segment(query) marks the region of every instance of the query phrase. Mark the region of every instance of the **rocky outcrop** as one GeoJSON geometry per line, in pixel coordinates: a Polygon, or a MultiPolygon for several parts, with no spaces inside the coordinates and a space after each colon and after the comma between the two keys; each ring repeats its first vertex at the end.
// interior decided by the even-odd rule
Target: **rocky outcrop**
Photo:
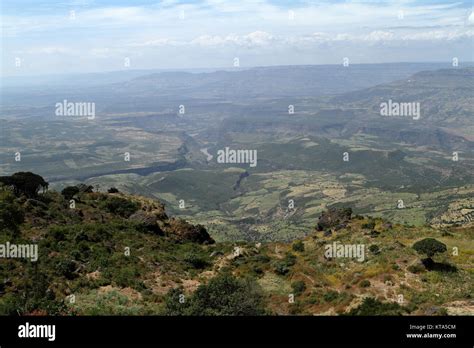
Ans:
{"type": "Polygon", "coordinates": [[[338,229],[337,226],[343,226],[348,223],[351,219],[352,213],[352,209],[348,208],[339,209],[337,208],[330,208],[329,210],[322,212],[317,225],[316,229],[319,231],[328,230],[326,229],[334,228],[338,229]]]}
{"type": "Polygon", "coordinates": [[[166,233],[169,237],[179,241],[188,241],[201,244],[212,244],[215,242],[210,236],[206,229],[201,225],[194,225],[190,224],[184,220],[172,218],[169,222],[166,228],[166,233]]]}
{"type": "Polygon", "coordinates": [[[139,211],[129,216],[129,220],[137,223],[138,227],[143,230],[149,232],[157,234],[162,235],[164,234],[160,227],[159,220],[157,216],[153,214],[143,211],[139,211]]]}

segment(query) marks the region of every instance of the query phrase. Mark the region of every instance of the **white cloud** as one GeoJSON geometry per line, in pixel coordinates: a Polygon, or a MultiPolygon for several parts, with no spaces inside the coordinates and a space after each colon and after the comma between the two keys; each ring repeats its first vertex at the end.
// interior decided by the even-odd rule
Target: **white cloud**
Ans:
{"type": "Polygon", "coordinates": [[[139,43],[133,43],[128,46],[137,47],[142,47],[165,46],[169,46],[177,45],[181,44],[177,41],[167,38],[156,38],[158,39],[154,39],[139,43]]]}
{"type": "Polygon", "coordinates": [[[469,17],[468,16],[468,21],[470,24],[474,24],[474,11],[472,12],[471,13],[469,17]]]}
{"type": "Polygon", "coordinates": [[[202,35],[198,37],[192,40],[191,39],[191,44],[194,44],[202,46],[212,46],[221,45],[225,43],[226,43],[226,39],[220,36],[202,35]]]}
{"type": "Polygon", "coordinates": [[[372,32],[366,35],[363,39],[363,40],[368,41],[383,41],[392,40],[395,38],[395,34],[391,31],[372,31],[372,32]]]}
{"type": "Polygon", "coordinates": [[[462,30],[464,31],[456,30],[447,31],[445,30],[432,30],[434,31],[419,32],[407,34],[402,36],[401,40],[426,41],[438,40],[449,41],[463,39],[468,39],[474,36],[474,30],[462,30]]]}
{"type": "Polygon", "coordinates": [[[241,36],[233,36],[224,38],[216,37],[205,38],[201,37],[192,42],[203,40],[208,46],[229,43],[237,43],[243,45],[251,43],[255,45],[265,45],[269,43],[278,44],[287,44],[291,45],[308,44],[314,43],[315,44],[337,42],[363,42],[419,41],[448,40],[467,39],[473,37],[473,30],[459,29],[452,29],[450,30],[441,30],[419,31],[408,30],[396,32],[392,30],[388,31],[377,30],[364,34],[317,32],[310,35],[298,36],[274,36],[265,32],[256,32],[241,36]]]}
{"type": "Polygon", "coordinates": [[[218,46],[227,44],[231,44],[239,46],[252,47],[260,47],[269,45],[273,41],[275,40],[275,37],[268,33],[263,31],[257,31],[244,35],[240,35],[230,34],[224,37],[218,36],[203,35],[198,37],[194,39],[189,42],[190,44],[194,44],[202,46],[218,46]]]}
{"type": "Polygon", "coordinates": [[[243,37],[244,42],[249,45],[257,45],[255,46],[263,45],[267,45],[275,38],[270,34],[269,33],[262,31],[255,31],[243,37]]]}

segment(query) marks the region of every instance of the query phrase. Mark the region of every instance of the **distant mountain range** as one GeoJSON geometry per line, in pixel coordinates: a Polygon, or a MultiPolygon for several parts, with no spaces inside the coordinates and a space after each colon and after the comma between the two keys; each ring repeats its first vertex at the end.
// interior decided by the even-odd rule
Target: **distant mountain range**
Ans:
{"type": "MultiPolygon", "coordinates": [[[[245,69],[239,68],[214,71],[210,70],[157,72],[152,70],[134,70],[118,72],[58,76],[5,78],[1,90],[3,99],[1,103],[8,106],[23,103],[28,95],[28,103],[43,103],[65,98],[87,98],[101,104],[113,97],[131,100],[168,97],[196,98],[213,99],[217,98],[232,99],[250,98],[311,97],[346,93],[396,81],[405,79],[418,72],[450,68],[448,63],[388,63],[382,64],[338,65],[322,65],[259,67],[245,69]]],[[[470,62],[463,66],[473,66],[470,62]]]]}
{"type": "Polygon", "coordinates": [[[353,108],[371,108],[378,118],[380,114],[380,103],[390,100],[397,102],[419,102],[421,106],[421,116],[419,120],[421,124],[458,128],[474,125],[474,67],[456,69],[445,69],[419,72],[407,78],[389,83],[372,87],[358,91],[354,91],[337,96],[332,99],[333,103],[353,108]]]}
{"type": "Polygon", "coordinates": [[[227,71],[218,71],[206,73],[165,72],[138,77],[130,81],[119,83],[115,87],[133,93],[172,95],[179,93],[185,96],[208,98],[226,98],[233,99],[255,97],[265,97],[269,98],[284,97],[306,97],[344,93],[407,78],[413,74],[421,71],[446,68],[447,64],[433,63],[396,63],[390,64],[351,65],[347,67],[340,65],[291,66],[259,67],[245,70],[227,71]]]}

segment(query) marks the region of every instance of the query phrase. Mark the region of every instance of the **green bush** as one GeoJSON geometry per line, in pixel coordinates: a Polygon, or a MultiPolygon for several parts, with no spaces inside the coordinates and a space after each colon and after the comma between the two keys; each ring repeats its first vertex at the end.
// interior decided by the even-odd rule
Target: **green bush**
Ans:
{"type": "Polygon", "coordinates": [[[139,204],[123,198],[119,197],[111,197],[105,201],[105,207],[110,213],[121,216],[127,218],[139,209],[139,204]]]}
{"type": "Polygon", "coordinates": [[[271,258],[266,255],[262,255],[260,254],[253,257],[254,261],[260,263],[269,263],[271,260],[271,258]]]}
{"type": "Polygon", "coordinates": [[[294,251],[303,252],[305,250],[304,245],[305,244],[301,241],[297,241],[293,243],[292,248],[294,251]]]}
{"type": "Polygon", "coordinates": [[[262,291],[254,281],[239,279],[228,273],[223,273],[211,279],[208,284],[200,285],[196,291],[183,303],[180,303],[180,297],[183,293],[182,289],[174,289],[169,292],[165,299],[165,314],[170,315],[186,315],[209,316],[252,316],[265,314],[263,296],[262,291]]]}
{"type": "Polygon", "coordinates": [[[75,278],[78,276],[74,273],[76,269],[76,265],[74,261],[68,260],[59,260],[56,264],[56,269],[58,270],[59,274],[70,280],[75,278]]]}
{"type": "Polygon", "coordinates": [[[203,256],[194,253],[190,253],[185,256],[184,261],[190,264],[193,268],[198,269],[203,269],[209,266],[210,262],[203,256]]]}
{"type": "Polygon", "coordinates": [[[37,263],[27,265],[24,271],[24,278],[16,284],[16,290],[15,294],[8,294],[4,296],[0,296],[0,314],[5,315],[28,315],[34,313],[40,313],[43,315],[64,315],[67,310],[62,299],[58,299],[55,294],[50,288],[50,284],[53,284],[53,278],[43,270],[39,260],[37,263]]]}
{"type": "Polygon", "coordinates": [[[256,265],[254,265],[251,267],[251,271],[257,276],[260,276],[264,274],[264,270],[260,267],[256,265]]]}
{"type": "Polygon", "coordinates": [[[295,255],[290,253],[287,253],[284,258],[283,261],[286,265],[288,267],[290,267],[296,264],[297,259],[295,255]]]}
{"type": "Polygon", "coordinates": [[[306,286],[304,281],[296,281],[292,283],[291,286],[293,290],[294,295],[297,296],[301,295],[306,289],[306,286]]]}
{"type": "Polygon", "coordinates": [[[137,285],[137,278],[138,278],[140,274],[138,270],[133,266],[124,266],[126,267],[121,267],[116,270],[116,271],[112,273],[112,278],[119,287],[130,287],[135,288],[137,285]]]}
{"type": "Polygon", "coordinates": [[[0,230],[6,229],[17,233],[19,225],[24,222],[24,213],[20,205],[16,201],[16,197],[9,191],[0,191],[0,230]]]}
{"type": "Polygon", "coordinates": [[[380,253],[380,249],[379,249],[378,245],[373,244],[369,246],[369,251],[374,254],[378,254],[380,253]]]}
{"type": "Polygon", "coordinates": [[[329,303],[334,301],[339,297],[339,293],[336,291],[330,290],[324,294],[323,297],[324,301],[329,303]]]}
{"type": "Polygon", "coordinates": [[[274,269],[276,274],[281,275],[286,275],[290,270],[286,263],[282,262],[277,262],[275,265],[275,269],[274,269]]]}
{"type": "Polygon", "coordinates": [[[363,280],[359,283],[360,288],[361,287],[362,288],[366,288],[371,286],[371,284],[369,280],[365,279],[363,280]]]}
{"type": "Polygon", "coordinates": [[[294,265],[295,264],[297,259],[295,255],[290,253],[287,253],[284,258],[284,259],[279,261],[275,263],[274,269],[276,274],[281,275],[285,275],[290,271],[290,267],[294,265]]]}
{"type": "Polygon", "coordinates": [[[369,221],[366,223],[362,224],[362,228],[367,229],[374,229],[375,227],[375,221],[369,221]]]}
{"type": "Polygon", "coordinates": [[[394,316],[401,315],[408,311],[397,303],[384,303],[376,299],[368,297],[364,299],[362,303],[357,307],[353,309],[347,314],[353,316],[394,316]]]}

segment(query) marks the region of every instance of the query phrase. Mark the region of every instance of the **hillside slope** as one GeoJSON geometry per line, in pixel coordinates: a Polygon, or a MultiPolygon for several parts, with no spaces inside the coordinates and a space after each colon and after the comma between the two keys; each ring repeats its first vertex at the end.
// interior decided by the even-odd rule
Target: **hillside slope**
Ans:
{"type": "Polygon", "coordinates": [[[4,186],[0,192],[0,244],[38,244],[38,261],[10,258],[0,259],[0,313],[8,315],[21,314],[99,315],[112,314],[124,315],[153,314],[182,315],[245,315],[276,314],[335,315],[339,314],[364,315],[404,315],[474,314],[472,295],[474,291],[474,228],[453,227],[438,230],[427,227],[409,227],[391,224],[387,221],[352,215],[349,209],[324,212],[306,239],[287,243],[214,242],[203,226],[193,226],[182,220],[168,217],[161,203],[143,197],[126,195],[119,192],[109,193],[92,192],[90,187],[81,186],[60,193],[52,191],[33,197],[17,197],[4,186]],[[431,264],[412,248],[414,243],[428,237],[446,244],[447,251],[434,256],[431,264]],[[359,245],[364,253],[348,257],[328,257],[327,250],[338,243],[344,245],[359,245]]]}

